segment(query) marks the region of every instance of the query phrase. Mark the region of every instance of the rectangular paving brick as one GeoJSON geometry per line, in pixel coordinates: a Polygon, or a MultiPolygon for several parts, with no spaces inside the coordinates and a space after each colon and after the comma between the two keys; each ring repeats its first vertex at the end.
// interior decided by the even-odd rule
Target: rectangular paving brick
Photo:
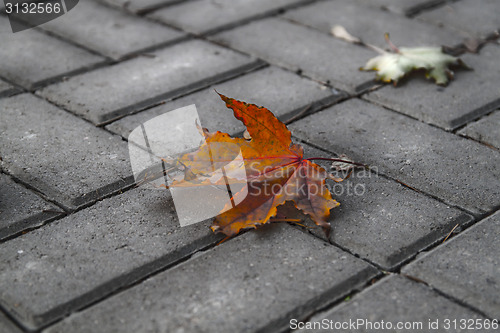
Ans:
{"type": "Polygon", "coordinates": [[[28,328],[35,329],[99,299],[126,285],[133,283],[160,269],[164,268],[221,239],[208,228],[208,222],[181,228],[175,215],[172,199],[166,190],[134,189],[126,193],[103,201],[44,227],[0,245],[0,304],[28,328]]]}
{"type": "Polygon", "coordinates": [[[287,21],[283,19],[272,18],[257,21],[235,29],[215,35],[211,37],[217,41],[266,60],[276,65],[288,68],[294,71],[301,71],[307,76],[322,82],[330,82],[334,87],[355,93],[357,86],[372,80],[371,74],[360,72],[358,68],[373,56],[373,52],[361,47],[347,43],[325,34],[287,21]]]}
{"type": "Polygon", "coordinates": [[[214,90],[224,95],[268,108],[276,115],[283,118],[295,115],[301,112],[310,105],[308,112],[312,112],[319,107],[330,104],[346,96],[343,92],[332,91],[326,87],[287,71],[274,67],[269,67],[245,75],[229,81],[215,85],[202,91],[179,98],[143,112],[123,118],[107,126],[106,128],[126,138],[136,127],[149,120],[166,112],[192,104],[196,105],[200,120],[200,124],[211,131],[218,131],[233,134],[243,131],[246,127],[234,117],[232,111],[226,108],[225,104],[214,90]]]}
{"type": "Polygon", "coordinates": [[[382,10],[389,11],[399,14],[410,15],[416,12],[420,8],[435,6],[445,3],[448,0],[358,0],[366,4],[382,10]]]}
{"type": "Polygon", "coordinates": [[[8,20],[5,16],[0,16],[0,32],[1,38],[0,57],[2,60],[0,63],[0,74],[5,78],[28,89],[34,89],[42,85],[62,77],[71,75],[85,70],[91,68],[104,61],[104,58],[92,54],[82,49],[49,36],[33,29],[27,30],[20,33],[12,33],[8,20]]]}
{"type": "Polygon", "coordinates": [[[431,11],[425,12],[418,16],[418,19],[428,22],[433,23],[438,26],[445,26],[459,31],[468,33],[470,37],[483,37],[491,33],[496,30],[500,29],[500,3],[496,0],[460,0],[462,1],[452,2],[446,5],[431,11]]]}
{"type": "Polygon", "coordinates": [[[171,332],[181,331],[192,332],[231,332],[280,331],[287,327],[290,317],[302,318],[326,303],[342,297],[377,274],[376,270],[364,262],[295,228],[282,224],[265,227],[261,230],[248,232],[240,237],[226,242],[170,270],[156,276],[83,312],[73,315],[51,328],[46,332],[82,332],[99,330],[106,331],[112,330],[133,332],[148,331],[171,332]],[[137,313],[141,313],[141,319],[137,319],[137,313]]]}
{"type": "Polygon", "coordinates": [[[433,287],[466,303],[473,306],[492,318],[500,318],[500,301],[498,297],[498,287],[500,283],[500,213],[496,213],[465,231],[438,248],[419,258],[413,263],[405,268],[404,272],[425,281],[433,287]]]}
{"type": "Polygon", "coordinates": [[[449,130],[459,127],[474,119],[491,112],[500,106],[500,72],[491,68],[496,68],[500,52],[500,47],[493,45],[489,45],[481,50],[480,55],[474,55],[468,54],[461,57],[473,70],[456,70],[455,79],[446,87],[436,86],[432,81],[421,78],[412,78],[397,87],[388,86],[368,94],[365,98],[421,120],[449,130]]]}
{"type": "Polygon", "coordinates": [[[127,146],[120,137],[112,135],[30,94],[22,94],[13,97],[0,99],[0,107],[2,113],[0,145],[2,149],[2,166],[7,172],[24,181],[46,195],[69,208],[75,208],[96,200],[130,185],[133,181],[127,146]]]}
{"type": "Polygon", "coordinates": [[[29,228],[43,224],[65,213],[56,206],[47,202],[29,190],[11,180],[7,175],[0,173],[0,242],[8,237],[21,232],[29,228]]]}
{"type": "MultiPolygon", "coordinates": [[[[458,224],[462,226],[469,224],[474,220],[471,216],[399,184],[380,175],[375,172],[371,173],[362,169],[353,170],[352,176],[339,184],[327,180],[327,186],[332,194],[333,198],[339,202],[340,206],[331,210],[330,222],[332,227],[330,239],[333,243],[375,264],[388,271],[394,270],[406,261],[414,257],[417,253],[443,239],[458,224]]],[[[332,154],[322,152],[303,143],[306,157],[322,157],[335,158],[332,154]]],[[[309,230],[318,237],[326,238],[323,232],[319,227],[309,230]]],[[[325,169],[329,170],[329,162],[318,161],[325,169]]],[[[307,225],[314,225],[312,221],[307,225]]]]}
{"type": "Polygon", "coordinates": [[[465,127],[458,132],[462,135],[469,137],[482,142],[488,145],[493,146],[500,149],[500,111],[496,111],[482,118],[476,122],[470,124],[465,127]]]}
{"type": "Polygon", "coordinates": [[[180,39],[183,34],[167,27],[160,25],[116,9],[111,8],[93,0],[81,1],[75,9],[59,18],[43,25],[43,29],[47,30],[116,60],[131,54],[140,52],[152,47],[174,42],[180,39]]]}
{"type": "Polygon", "coordinates": [[[0,311],[0,332],[9,333],[20,333],[23,331],[20,329],[3,314],[0,311]]]}
{"type": "MultiPolygon", "coordinates": [[[[445,319],[449,319],[448,325],[454,325],[451,321],[455,319],[459,325],[461,319],[484,320],[484,317],[443,297],[425,285],[417,283],[396,275],[387,278],[355,295],[351,300],[309,319],[309,325],[324,321],[336,323],[340,325],[345,322],[349,323],[361,320],[358,326],[349,326],[342,332],[471,332],[465,329],[451,327],[447,329],[445,319]],[[437,327],[429,328],[429,319],[433,324],[437,321],[437,327]],[[375,325],[379,325],[383,320],[384,328],[374,329],[375,325]],[[398,322],[410,326],[397,329],[398,322]]],[[[325,330],[311,329],[313,330],[300,330],[297,332],[324,332],[325,330]]],[[[473,330],[484,332],[492,332],[485,330],[473,330]]],[[[332,331],[341,331],[334,327],[332,331]]]]}
{"type": "MultiPolygon", "coordinates": [[[[350,0],[342,0],[338,1],[318,2],[312,5],[285,12],[284,17],[319,30],[329,34],[334,25],[341,25],[350,33],[366,42],[387,49],[387,44],[384,39],[384,34],[389,33],[392,42],[399,47],[408,46],[415,46],[445,45],[452,46],[461,43],[461,37],[442,28],[439,28],[389,12],[363,5],[356,1],[350,0]]],[[[366,63],[360,63],[357,67],[362,67],[366,63]]],[[[373,57],[379,54],[373,53],[373,57]]]]}
{"type": "Polygon", "coordinates": [[[119,7],[137,13],[141,13],[150,11],[155,9],[160,8],[166,5],[177,3],[185,1],[186,0],[99,0],[111,5],[119,7]]]}
{"type": "Polygon", "coordinates": [[[184,2],[178,5],[170,6],[156,11],[151,14],[153,18],[182,29],[197,34],[214,32],[223,28],[227,28],[233,25],[242,23],[251,19],[268,14],[277,12],[281,9],[295,5],[310,2],[310,0],[276,0],[272,1],[264,0],[221,0],[217,1],[207,0],[197,0],[184,2]]]}
{"type": "Polygon", "coordinates": [[[147,56],[142,56],[105,68],[74,77],[64,82],[47,87],[40,91],[41,95],[59,105],[86,118],[96,124],[101,124],[159,102],[202,87],[244,71],[262,65],[253,59],[221,47],[199,40],[191,40],[154,52],[147,56]]]}
{"type": "Polygon", "coordinates": [[[324,149],[345,154],[359,162],[378,167],[380,173],[386,174],[415,188],[439,198],[452,205],[464,208],[475,214],[484,214],[497,208],[500,204],[500,153],[483,145],[446,132],[375,105],[356,99],[339,104],[303,119],[289,126],[293,134],[324,149]]]}

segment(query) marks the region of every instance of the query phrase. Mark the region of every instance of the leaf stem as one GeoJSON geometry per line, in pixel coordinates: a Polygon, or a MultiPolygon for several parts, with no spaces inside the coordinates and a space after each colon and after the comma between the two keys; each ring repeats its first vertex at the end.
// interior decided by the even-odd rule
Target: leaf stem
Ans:
{"type": "Polygon", "coordinates": [[[311,157],[313,158],[307,158],[304,160],[310,160],[308,161],[317,160],[321,160],[335,162],[339,162],[346,163],[358,166],[367,167],[367,165],[350,161],[346,160],[329,158],[315,157],[311,157]]]}
{"type": "Polygon", "coordinates": [[[385,39],[389,46],[392,50],[392,51],[396,53],[400,53],[400,51],[392,42],[389,37],[389,33],[385,33],[384,38],[385,36],[385,39]]]}

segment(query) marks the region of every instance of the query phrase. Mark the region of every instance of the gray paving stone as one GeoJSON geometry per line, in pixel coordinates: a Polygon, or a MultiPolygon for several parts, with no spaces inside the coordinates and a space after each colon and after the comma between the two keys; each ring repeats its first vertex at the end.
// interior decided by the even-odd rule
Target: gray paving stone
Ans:
{"type": "MultiPolygon", "coordinates": [[[[447,299],[424,285],[409,280],[399,276],[391,276],[356,295],[350,300],[324,313],[318,315],[310,319],[310,325],[324,321],[338,323],[361,321],[359,326],[346,326],[346,329],[334,331],[351,332],[420,332],[470,332],[460,328],[460,319],[484,320],[484,317],[447,299]],[[383,321],[385,329],[370,329],[369,322],[373,327],[383,321]],[[409,324],[408,328],[396,329],[398,323],[409,324]],[[437,327],[429,328],[430,321],[434,324],[437,319],[437,327]],[[457,329],[454,329],[452,320],[457,319],[457,329]],[[450,324],[451,328],[446,329],[446,324],[450,324]],[[451,321],[445,323],[445,318],[451,321]],[[392,324],[392,329],[387,328],[392,324]]],[[[325,330],[313,329],[311,330],[300,330],[297,332],[323,332],[325,330]]],[[[477,330],[483,332],[492,332],[487,330],[477,330]]]]}
{"type": "Polygon", "coordinates": [[[101,124],[120,117],[126,114],[201,87],[205,86],[249,68],[260,66],[255,60],[218,46],[199,40],[191,40],[155,52],[148,56],[142,56],[105,68],[93,71],[50,86],[40,91],[41,95],[97,124],[101,124]]]}
{"type": "Polygon", "coordinates": [[[110,5],[116,6],[136,13],[141,13],[149,11],[167,5],[185,1],[186,0],[99,0],[110,5]]]}
{"type": "Polygon", "coordinates": [[[491,112],[500,106],[500,71],[494,69],[500,55],[500,47],[493,45],[488,45],[482,50],[480,55],[474,55],[468,54],[461,57],[473,70],[469,71],[461,70],[456,72],[455,79],[445,88],[437,86],[430,81],[426,80],[422,77],[412,78],[397,87],[388,86],[368,94],[365,98],[421,120],[449,130],[459,127],[474,119],[491,112]]]}
{"type": "MultiPolygon", "coordinates": [[[[339,207],[331,210],[330,220],[332,228],[330,239],[333,243],[371,262],[388,271],[394,270],[404,262],[414,257],[417,253],[443,239],[453,228],[457,224],[463,226],[472,222],[473,218],[469,215],[401,185],[378,174],[359,169],[354,171],[350,178],[338,184],[327,180],[327,185],[335,199],[340,203],[339,207]]],[[[305,157],[326,157],[333,158],[332,154],[322,153],[315,149],[311,149],[305,144],[305,157]]],[[[323,231],[319,228],[309,229],[314,234],[321,238],[325,238],[323,231]]],[[[329,164],[323,165],[325,169],[329,168],[329,164]]],[[[315,225],[311,222],[307,225],[315,225]]]]}
{"type": "Polygon", "coordinates": [[[403,14],[408,15],[414,13],[416,9],[427,6],[432,5],[438,5],[446,2],[448,0],[386,0],[359,0],[371,6],[382,9],[391,11],[399,14],[403,14]]]}
{"type": "Polygon", "coordinates": [[[443,25],[450,28],[470,34],[470,37],[486,36],[496,30],[500,29],[500,3],[495,0],[463,0],[451,3],[431,11],[425,12],[419,15],[418,19],[433,23],[437,25],[443,25]]]}
{"type": "Polygon", "coordinates": [[[496,111],[489,115],[482,118],[476,122],[470,124],[465,127],[458,132],[463,135],[485,143],[500,149],[500,111],[496,111]]]}
{"type": "Polygon", "coordinates": [[[182,3],[178,5],[168,7],[159,10],[151,14],[152,17],[166,23],[180,28],[186,31],[199,34],[213,32],[221,28],[226,28],[235,24],[240,24],[245,21],[270,13],[295,5],[308,2],[311,0],[277,0],[273,1],[263,0],[220,0],[216,1],[208,0],[196,0],[182,3]]]}
{"type": "Polygon", "coordinates": [[[5,78],[28,89],[34,89],[53,80],[79,72],[93,67],[97,64],[103,62],[104,58],[92,54],[82,49],[63,42],[33,29],[14,34],[10,29],[10,25],[6,17],[0,15],[0,33],[2,46],[0,49],[0,74],[5,78]]]}
{"type": "Polygon", "coordinates": [[[359,67],[372,57],[373,53],[361,47],[344,42],[314,30],[276,18],[257,21],[241,27],[209,37],[242,51],[264,59],[274,64],[296,71],[301,70],[305,75],[317,80],[324,82],[330,81],[334,87],[355,93],[357,86],[372,80],[371,74],[358,71],[359,67]]]}
{"type": "Polygon", "coordinates": [[[496,213],[455,237],[448,242],[423,256],[405,268],[404,272],[427,282],[433,287],[466,303],[473,306],[492,318],[500,318],[500,301],[498,297],[498,287],[500,283],[500,213],[496,213]]]}
{"type": "Polygon", "coordinates": [[[47,202],[22,186],[14,182],[7,175],[0,173],[0,241],[10,236],[18,233],[28,228],[43,224],[57,217],[62,215],[63,211],[56,206],[47,202]]]}
{"type": "Polygon", "coordinates": [[[92,0],[78,2],[78,7],[74,10],[57,19],[40,26],[44,29],[56,34],[117,60],[132,53],[143,51],[154,46],[163,45],[177,41],[184,35],[174,30],[124,12],[101,4],[92,0]]]}
{"type": "Polygon", "coordinates": [[[0,332],[7,333],[21,333],[22,331],[9,320],[5,315],[0,312],[0,332]]]}
{"type": "Polygon", "coordinates": [[[16,88],[7,83],[0,79],[0,97],[10,96],[10,95],[14,94],[17,90],[16,88]]]}
{"type": "Polygon", "coordinates": [[[500,205],[500,153],[485,146],[438,129],[375,105],[356,99],[352,99],[305,118],[289,126],[293,134],[305,140],[330,151],[346,154],[357,161],[377,167],[380,173],[387,174],[415,188],[439,198],[452,205],[456,205],[476,214],[482,214],[492,211],[500,205]]]}
{"type": "MultiPolygon", "coordinates": [[[[348,0],[340,0],[336,1],[319,2],[312,5],[299,8],[285,13],[284,17],[319,30],[330,35],[333,25],[341,25],[350,33],[366,42],[387,49],[387,44],[384,39],[384,33],[390,33],[391,42],[398,46],[415,46],[444,45],[452,46],[461,43],[461,38],[457,34],[392,13],[361,5],[358,1],[348,0]]],[[[360,63],[357,67],[362,67],[366,63],[360,63]]],[[[373,57],[379,54],[373,53],[373,57]]]]}
{"type": "Polygon", "coordinates": [[[314,111],[317,106],[331,103],[346,96],[343,93],[331,90],[317,83],[301,77],[297,75],[275,67],[269,67],[214,86],[193,94],[188,95],[134,115],[129,116],[110,124],[106,128],[126,138],[137,126],[155,117],[172,110],[192,104],[196,105],[202,126],[212,131],[217,131],[233,134],[243,131],[245,127],[240,121],[235,118],[214,90],[222,94],[254,104],[264,106],[280,117],[297,114],[311,105],[310,111],[314,111]]]}
{"type": "Polygon", "coordinates": [[[149,331],[166,332],[254,332],[259,330],[278,331],[288,327],[289,317],[304,317],[326,302],[339,298],[376,275],[374,268],[335,247],[314,238],[292,227],[282,224],[270,226],[244,234],[148,280],[133,288],[80,313],[73,315],[51,328],[46,332],[91,332],[97,329],[102,331],[139,332],[149,331]],[[141,319],[136,318],[140,311],[141,319]]]}
{"type": "Polygon", "coordinates": [[[12,97],[0,99],[1,119],[0,125],[2,154],[2,167],[10,174],[24,181],[46,195],[69,208],[75,208],[100,198],[130,185],[133,181],[132,172],[128,156],[127,144],[119,137],[110,134],[30,94],[23,94],[12,97]]]}
{"type": "Polygon", "coordinates": [[[174,213],[173,204],[167,191],[163,190],[136,189],[103,201],[44,227],[0,245],[0,301],[5,308],[29,329],[35,329],[99,299],[126,285],[133,283],[160,269],[164,268],[221,239],[208,228],[209,222],[202,223],[181,228],[174,213]]]}

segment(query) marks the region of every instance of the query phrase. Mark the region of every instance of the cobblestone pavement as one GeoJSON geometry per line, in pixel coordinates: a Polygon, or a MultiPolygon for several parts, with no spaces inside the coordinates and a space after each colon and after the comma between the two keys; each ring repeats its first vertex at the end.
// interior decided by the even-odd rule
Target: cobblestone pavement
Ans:
{"type": "Polygon", "coordinates": [[[3,7],[0,20],[0,332],[256,332],[321,331],[320,323],[338,331],[365,332],[378,327],[385,331],[409,332],[412,324],[415,331],[494,332],[492,321],[500,319],[500,46],[496,42],[485,45],[478,54],[465,53],[460,56],[474,70],[458,70],[449,87],[439,87],[419,75],[396,86],[375,84],[374,74],[357,70],[375,54],[370,49],[334,38],[328,31],[337,23],[366,42],[384,46],[384,33],[389,31],[396,46],[435,45],[457,46],[467,38],[487,35],[500,27],[500,1],[496,0],[113,0],[84,0],[62,17],[32,29],[13,34],[3,7]],[[302,141],[307,156],[335,157],[344,154],[371,167],[371,172],[357,173],[334,188],[334,198],[342,204],[331,212],[332,234],[329,243],[320,230],[293,224],[277,223],[244,233],[218,245],[223,237],[210,231],[210,221],[180,228],[169,192],[135,187],[126,140],[133,129],[149,119],[182,106],[196,104],[203,127],[235,134],[244,129],[228,112],[213,89],[229,96],[267,107],[283,120],[292,120],[289,126],[295,141],[302,141]]]}

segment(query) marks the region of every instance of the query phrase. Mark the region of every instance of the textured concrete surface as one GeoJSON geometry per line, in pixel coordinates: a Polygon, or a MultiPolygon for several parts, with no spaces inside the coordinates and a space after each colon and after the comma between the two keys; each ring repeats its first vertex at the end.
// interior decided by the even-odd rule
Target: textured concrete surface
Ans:
{"type": "Polygon", "coordinates": [[[79,71],[83,71],[94,66],[99,63],[103,62],[104,58],[92,54],[85,50],[51,37],[32,29],[14,35],[10,30],[10,26],[6,17],[0,14],[0,32],[2,46],[0,49],[0,71],[3,77],[11,81],[28,89],[33,89],[45,83],[79,71]],[[38,52],[31,52],[35,49],[38,52]]]}
{"type": "Polygon", "coordinates": [[[16,183],[7,175],[0,173],[0,187],[2,190],[0,193],[0,242],[8,237],[18,233],[26,229],[34,226],[43,224],[61,215],[63,210],[52,204],[44,200],[31,191],[21,185],[16,183]]]}
{"type": "MultiPolygon", "coordinates": [[[[368,174],[362,170],[357,170],[349,179],[337,184],[330,183],[333,196],[341,205],[331,211],[332,234],[330,238],[334,243],[376,264],[386,270],[391,270],[415,256],[418,252],[444,238],[457,224],[466,225],[473,220],[471,216],[453,208],[429,198],[395,182],[374,174],[368,174]]],[[[319,229],[314,229],[314,233],[320,237],[324,237],[323,231],[319,229]]]]}
{"type": "Polygon", "coordinates": [[[245,129],[244,125],[238,120],[232,116],[233,112],[227,108],[216,92],[258,105],[264,106],[278,116],[293,116],[301,113],[306,107],[310,113],[320,105],[331,103],[346,96],[344,93],[332,90],[324,86],[281,69],[274,67],[270,67],[250,73],[246,75],[211,87],[182,98],[177,99],[134,115],[123,118],[107,126],[106,128],[127,138],[131,131],[144,122],[164,113],[193,103],[196,105],[200,120],[202,126],[212,131],[218,130],[224,132],[234,134],[245,129]]]}
{"type": "Polygon", "coordinates": [[[131,60],[97,71],[93,71],[72,78],[64,82],[49,86],[40,91],[40,95],[90,120],[96,124],[102,123],[151,105],[165,99],[210,83],[218,75],[223,75],[231,70],[254,62],[254,60],[226,49],[198,40],[193,40],[174,45],[148,55],[140,56],[131,60]]]}
{"type": "Polygon", "coordinates": [[[475,122],[469,124],[458,132],[463,135],[497,148],[500,149],[500,111],[496,111],[491,114],[486,116],[475,122]]]}
{"type": "Polygon", "coordinates": [[[456,2],[451,2],[435,10],[423,13],[418,16],[419,19],[440,26],[445,26],[454,29],[458,31],[467,33],[469,37],[483,37],[491,33],[496,30],[500,29],[500,11],[497,0],[463,0],[456,2]]]}
{"type": "Polygon", "coordinates": [[[369,94],[365,98],[372,101],[416,118],[423,121],[449,130],[454,129],[493,111],[500,106],[500,71],[496,69],[496,64],[500,55],[500,47],[496,45],[487,45],[478,56],[468,54],[461,57],[466,64],[474,70],[465,70],[459,69],[455,71],[455,80],[450,82],[449,86],[445,88],[437,86],[420,76],[399,84],[398,87],[388,86],[369,94]]]}
{"type": "MultiPolygon", "coordinates": [[[[472,222],[473,218],[459,210],[449,207],[381,175],[377,171],[376,166],[371,172],[363,169],[354,169],[350,177],[339,183],[327,180],[327,186],[332,194],[333,198],[339,202],[340,206],[331,210],[330,223],[332,227],[330,241],[356,255],[369,261],[387,271],[393,271],[405,262],[413,258],[417,253],[443,239],[457,224],[462,227],[472,222]]],[[[320,151],[302,142],[304,146],[304,154],[305,158],[316,157],[334,158],[334,155],[320,151]]],[[[317,236],[326,240],[324,232],[319,228],[315,227],[309,231],[317,236]]],[[[328,170],[330,162],[315,161],[328,170]]],[[[337,177],[345,177],[348,173],[340,172],[337,177]]],[[[309,225],[315,225],[311,220],[309,225]]]]}
{"type": "Polygon", "coordinates": [[[231,47],[264,59],[276,65],[284,67],[294,71],[300,71],[305,75],[319,81],[331,83],[335,88],[346,90],[352,93],[356,91],[356,87],[372,79],[370,74],[359,72],[358,68],[373,56],[372,52],[360,47],[346,43],[324,34],[281,19],[272,18],[258,21],[211,37],[215,40],[231,47]]]}
{"type": "Polygon", "coordinates": [[[135,189],[119,196],[104,200],[88,209],[76,213],[26,235],[0,245],[0,303],[7,308],[28,328],[36,328],[90,303],[120,288],[147,276],[146,272],[161,269],[217,241],[220,237],[215,236],[208,228],[206,223],[181,228],[173,213],[173,204],[166,190],[135,189]]]}
{"type": "Polygon", "coordinates": [[[80,1],[77,10],[73,10],[60,18],[43,25],[42,28],[62,37],[89,48],[101,54],[115,59],[119,59],[133,53],[138,53],[152,47],[172,42],[182,37],[183,34],[169,28],[143,20],[138,17],[130,15],[104,5],[94,0],[80,1]]]}
{"type": "Polygon", "coordinates": [[[230,242],[225,243],[147,281],[140,285],[89,310],[70,317],[47,332],[88,331],[100,330],[105,331],[116,329],[122,332],[156,331],[163,332],[185,331],[190,332],[252,332],[257,330],[276,331],[287,327],[289,318],[302,317],[324,304],[344,296],[347,292],[362,285],[376,274],[376,270],[360,260],[298,230],[285,225],[267,227],[262,231],[249,233],[230,242]],[[142,312],[144,320],[137,320],[135,315],[142,312]],[[143,303],[143,296],[149,301],[143,303]]]}
{"type": "MultiPolygon", "coordinates": [[[[353,329],[342,330],[346,332],[375,332],[375,328],[370,329],[369,322],[373,325],[384,321],[386,326],[391,324],[393,329],[379,329],[379,331],[392,332],[416,332],[420,331],[435,332],[471,332],[466,328],[461,330],[460,319],[480,320],[481,324],[486,318],[475,312],[460,306],[435,292],[425,285],[397,276],[390,276],[367,289],[335,308],[310,319],[310,323],[319,322],[326,319],[338,323],[350,322],[350,320],[355,322],[359,319],[365,321],[353,329]],[[397,329],[398,322],[408,326],[408,328],[397,329]],[[457,320],[458,324],[456,330],[452,320],[457,320]],[[434,326],[430,327],[431,322],[434,326]]],[[[299,332],[323,332],[324,330],[316,330],[299,330],[299,332]]],[[[492,331],[481,329],[477,331],[487,332],[492,331]]]]}
{"type": "MultiPolygon", "coordinates": [[[[383,34],[388,31],[398,46],[454,44],[475,33],[491,30],[497,19],[500,1],[436,0],[247,0],[93,0],[80,2],[71,12],[39,27],[13,34],[5,14],[0,14],[0,333],[219,332],[293,332],[292,321],[367,319],[376,322],[439,321],[438,329],[423,327],[419,332],[456,332],[444,329],[445,319],[500,320],[498,298],[500,178],[498,134],[500,99],[498,61],[500,45],[491,43],[476,54],[460,55],[472,70],[457,70],[455,79],[446,87],[438,87],[416,73],[394,86],[375,83],[374,74],[357,70],[376,54],[365,46],[351,44],[330,35],[330,25],[341,24],[368,42],[384,47],[383,34]],[[195,103],[203,126],[241,136],[243,128],[213,90],[241,100],[267,107],[288,124],[294,141],[304,144],[306,158],[337,158],[345,154],[354,161],[368,164],[371,172],[357,168],[343,183],[325,182],[341,205],[330,212],[330,240],[309,217],[297,211],[291,202],[279,208],[279,222],[227,239],[209,229],[212,219],[181,228],[182,211],[166,189],[135,188],[127,141],[129,132],[157,116],[195,103]],[[468,25],[461,28],[443,11],[457,8],[456,22],[468,25]],[[430,22],[431,15],[440,15],[444,24],[430,22]]],[[[170,118],[151,143],[167,150],[191,144],[178,138],[183,128],[179,120],[170,118]]],[[[213,217],[199,202],[222,204],[208,187],[198,187],[201,200],[184,203],[187,210],[213,217]]],[[[330,160],[314,160],[332,173],[330,160]]],[[[381,329],[376,332],[408,332],[401,329],[381,329]]]]}
{"type": "Polygon", "coordinates": [[[278,11],[293,5],[310,2],[310,0],[276,0],[272,1],[264,0],[221,0],[217,1],[205,0],[196,0],[194,1],[188,1],[156,11],[150,16],[153,18],[182,29],[186,31],[198,34],[212,32],[225,28],[235,24],[240,24],[244,21],[278,11]]]}
{"type": "Polygon", "coordinates": [[[450,204],[458,206],[477,214],[483,214],[498,207],[500,199],[500,153],[480,144],[464,139],[358,99],[352,99],[298,121],[290,127],[296,136],[330,151],[346,154],[357,161],[378,167],[379,172],[389,175],[415,188],[439,198],[450,204]],[[481,168],[481,173],[472,172],[477,168],[481,168]]]}
{"type": "Polygon", "coordinates": [[[13,97],[0,99],[0,109],[2,109],[2,123],[0,121],[2,154],[2,166],[5,170],[33,186],[46,195],[69,208],[74,208],[124,187],[131,182],[126,178],[131,176],[127,146],[119,137],[110,134],[30,94],[22,94],[13,97]]]}
{"type": "MultiPolygon", "coordinates": [[[[444,29],[437,29],[433,26],[410,19],[393,13],[382,11],[377,8],[372,8],[368,6],[360,6],[357,1],[347,0],[318,2],[313,5],[289,11],[283,16],[289,19],[314,28],[330,35],[333,26],[341,25],[351,34],[366,42],[387,49],[387,44],[384,39],[384,34],[389,32],[391,41],[399,47],[415,46],[446,45],[452,46],[460,43],[462,38],[457,33],[453,33],[444,29]]],[[[365,64],[360,62],[359,67],[365,64]]],[[[374,52],[373,57],[378,55],[374,52]]]]}
{"type": "Polygon", "coordinates": [[[419,258],[413,263],[403,270],[403,272],[423,280],[433,287],[455,297],[461,301],[472,306],[493,318],[500,318],[500,302],[498,298],[498,286],[500,282],[500,212],[475,225],[461,234],[452,239],[443,246],[438,248],[419,258]]]}

